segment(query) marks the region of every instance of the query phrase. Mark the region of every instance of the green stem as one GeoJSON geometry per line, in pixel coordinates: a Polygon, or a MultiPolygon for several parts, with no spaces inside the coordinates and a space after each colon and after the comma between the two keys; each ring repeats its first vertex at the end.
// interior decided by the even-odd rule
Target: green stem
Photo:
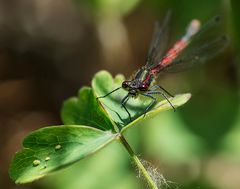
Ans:
{"type": "Polygon", "coordinates": [[[157,187],[155,182],[152,179],[145,168],[141,162],[138,158],[136,154],[135,154],[130,146],[123,135],[121,134],[119,134],[119,139],[120,141],[124,146],[137,166],[140,171],[141,171],[143,176],[144,176],[147,181],[149,185],[152,189],[158,189],[158,187],[157,187]]]}

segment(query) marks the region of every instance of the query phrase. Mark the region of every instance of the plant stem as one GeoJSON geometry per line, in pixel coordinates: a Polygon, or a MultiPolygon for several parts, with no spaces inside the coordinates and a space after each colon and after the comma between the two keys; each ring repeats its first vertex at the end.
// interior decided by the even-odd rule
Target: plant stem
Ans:
{"type": "Polygon", "coordinates": [[[141,171],[143,176],[144,176],[147,181],[149,185],[152,189],[158,189],[157,185],[156,184],[152,179],[143,165],[128,143],[125,138],[122,134],[119,134],[119,139],[120,141],[124,146],[135,163],[140,171],[141,171]]]}

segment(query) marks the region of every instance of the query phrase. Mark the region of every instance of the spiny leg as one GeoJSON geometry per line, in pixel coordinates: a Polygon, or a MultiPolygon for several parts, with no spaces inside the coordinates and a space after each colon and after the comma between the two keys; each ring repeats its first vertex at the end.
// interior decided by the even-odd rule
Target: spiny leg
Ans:
{"type": "Polygon", "coordinates": [[[150,108],[152,105],[156,103],[156,98],[152,96],[148,93],[143,93],[145,94],[140,94],[142,95],[152,99],[152,101],[151,102],[145,110],[144,113],[144,118],[147,112],[150,108]]]}
{"type": "Polygon", "coordinates": [[[165,94],[159,91],[150,91],[146,94],[159,94],[163,96],[168,102],[171,106],[173,108],[174,112],[176,111],[175,107],[173,105],[165,94]]]}
{"type": "Polygon", "coordinates": [[[150,88],[152,90],[156,89],[157,88],[158,88],[162,90],[167,94],[172,97],[175,97],[173,95],[161,86],[159,85],[155,85],[150,88]],[[153,88],[154,88],[154,89],[153,89],[153,88]]]}
{"type": "Polygon", "coordinates": [[[119,87],[117,88],[103,96],[98,97],[95,99],[104,98],[113,93],[123,87],[119,87]]]}
{"type": "Polygon", "coordinates": [[[121,105],[127,113],[129,117],[130,121],[132,121],[131,115],[130,114],[125,105],[129,99],[129,95],[128,94],[122,99],[121,104],[121,105]]]}

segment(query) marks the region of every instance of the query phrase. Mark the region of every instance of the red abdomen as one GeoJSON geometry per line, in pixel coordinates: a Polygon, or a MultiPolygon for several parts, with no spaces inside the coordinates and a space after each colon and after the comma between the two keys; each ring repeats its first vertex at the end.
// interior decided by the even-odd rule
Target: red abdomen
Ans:
{"type": "Polygon", "coordinates": [[[153,68],[152,68],[151,72],[154,76],[155,75],[163,68],[171,63],[178,55],[186,46],[187,44],[187,42],[184,38],[180,40],[175,43],[173,47],[169,50],[161,61],[153,68]]]}

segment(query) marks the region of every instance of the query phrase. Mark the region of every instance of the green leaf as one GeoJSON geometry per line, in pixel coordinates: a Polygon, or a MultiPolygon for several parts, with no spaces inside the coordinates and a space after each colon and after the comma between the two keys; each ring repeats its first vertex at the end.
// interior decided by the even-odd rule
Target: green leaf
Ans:
{"type": "Polygon", "coordinates": [[[75,162],[93,153],[102,148],[109,143],[115,139],[115,135],[110,132],[102,131],[95,128],[84,126],[54,126],[43,128],[33,132],[24,139],[23,144],[24,149],[16,153],[9,170],[10,177],[17,183],[24,183],[31,182],[57,170],[62,168],[75,162]]]}
{"type": "MultiPolygon", "coordinates": [[[[127,129],[135,125],[143,119],[143,117],[146,118],[150,118],[155,116],[159,113],[164,111],[172,109],[171,105],[166,101],[168,100],[164,100],[159,102],[153,107],[153,109],[152,110],[146,113],[145,117],[143,116],[140,117],[135,120],[122,129],[122,133],[123,132],[127,129]]],[[[184,94],[180,94],[176,95],[173,97],[169,98],[169,99],[174,107],[176,108],[184,104],[191,98],[191,94],[190,93],[186,93],[184,94]]]]}
{"type": "MultiPolygon", "coordinates": [[[[131,122],[130,121],[129,117],[126,111],[121,106],[121,101],[125,95],[127,95],[128,92],[123,89],[119,89],[119,90],[104,98],[99,98],[99,100],[112,120],[117,124],[121,126],[124,126],[131,122]]],[[[113,79],[111,75],[106,71],[101,71],[97,73],[93,79],[92,84],[93,89],[96,94],[97,97],[103,96],[113,90],[119,87],[122,83],[124,79],[125,79],[123,75],[118,75],[113,79]]],[[[130,98],[126,106],[131,115],[133,119],[133,120],[140,116],[144,111],[150,102],[150,100],[148,99],[142,100],[139,97],[135,99],[131,98],[130,98]]]]}
{"type": "MultiPolygon", "coordinates": [[[[144,116],[142,116],[146,108],[152,100],[145,97],[137,96],[137,98],[132,98],[128,101],[126,106],[132,117],[134,121],[130,123],[130,120],[127,113],[121,106],[121,101],[128,92],[123,89],[119,89],[119,90],[104,98],[99,98],[99,102],[100,101],[110,117],[115,123],[123,127],[123,131],[137,123],[142,120],[144,116]]],[[[124,76],[118,75],[113,79],[111,75],[106,71],[99,71],[93,79],[92,84],[93,89],[97,97],[103,96],[115,89],[119,87],[122,83],[124,79],[124,76]]],[[[171,105],[165,100],[163,100],[157,103],[156,103],[154,107],[146,114],[145,118],[154,116],[160,112],[172,109],[171,105]]],[[[187,102],[190,98],[192,94],[186,93],[188,94],[181,94],[169,99],[175,108],[182,105],[187,102]]]]}
{"type": "Polygon", "coordinates": [[[79,91],[78,97],[73,97],[65,101],[62,108],[61,112],[61,116],[62,120],[65,125],[85,125],[97,128],[103,130],[109,130],[113,129],[113,126],[110,120],[106,115],[106,114],[103,109],[99,104],[96,99],[91,88],[87,87],[82,87],[79,91]]]}

